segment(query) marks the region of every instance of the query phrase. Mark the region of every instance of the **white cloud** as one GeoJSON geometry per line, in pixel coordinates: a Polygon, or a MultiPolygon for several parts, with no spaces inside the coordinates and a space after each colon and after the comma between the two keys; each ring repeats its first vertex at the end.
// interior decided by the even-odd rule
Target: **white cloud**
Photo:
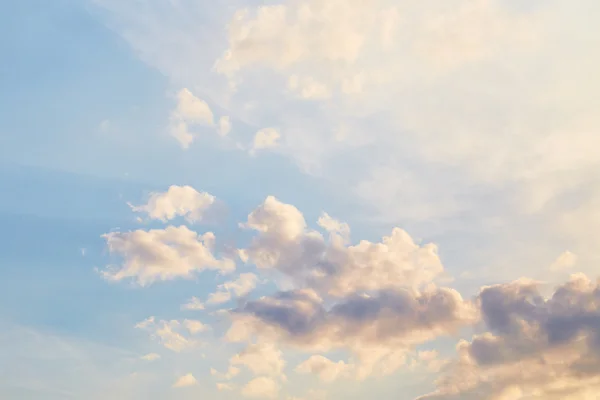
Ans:
{"type": "Polygon", "coordinates": [[[245,341],[257,336],[266,341],[275,341],[305,351],[324,352],[334,350],[350,350],[357,357],[357,376],[363,378],[371,374],[388,375],[406,363],[404,355],[417,345],[428,342],[442,336],[455,334],[460,327],[472,324],[476,316],[470,305],[463,300],[455,290],[433,287],[423,292],[413,293],[404,290],[384,291],[372,296],[350,295],[330,308],[326,307],[307,291],[282,292],[276,295],[249,302],[233,316],[233,323],[226,337],[232,341],[245,341]]]}
{"type": "Polygon", "coordinates": [[[281,136],[278,130],[274,128],[264,128],[255,133],[253,141],[252,148],[251,152],[253,153],[259,150],[267,149],[277,147],[281,136]]]}
{"type": "Polygon", "coordinates": [[[325,357],[318,355],[314,355],[297,366],[295,371],[302,374],[313,374],[318,375],[321,380],[325,382],[332,382],[342,377],[347,376],[354,366],[347,364],[343,361],[334,362],[325,357]]]}
{"type": "Polygon", "coordinates": [[[301,97],[305,99],[326,99],[331,97],[331,92],[329,88],[325,85],[317,81],[311,77],[303,77],[301,78],[296,75],[291,75],[288,81],[288,88],[292,91],[296,92],[301,97]]]}
{"type": "Polygon", "coordinates": [[[230,117],[226,116],[221,116],[219,120],[219,126],[218,131],[220,136],[227,136],[231,130],[232,126],[231,122],[230,117]]]}
{"type": "Polygon", "coordinates": [[[139,206],[129,205],[134,212],[146,213],[150,219],[158,220],[166,222],[179,216],[185,217],[188,222],[193,223],[202,221],[206,214],[215,203],[215,197],[205,192],[199,192],[189,186],[179,186],[173,185],[165,192],[152,193],[149,198],[147,204],[139,206]]]}
{"type": "Polygon", "coordinates": [[[265,377],[259,377],[252,380],[245,385],[242,389],[242,393],[245,397],[263,399],[276,399],[278,396],[280,388],[277,382],[271,378],[265,377]]]}
{"type": "Polygon", "coordinates": [[[193,349],[198,347],[200,343],[196,340],[184,335],[183,329],[188,330],[192,335],[207,329],[202,324],[198,325],[196,321],[192,321],[186,320],[182,322],[175,320],[166,321],[164,320],[156,321],[154,317],[150,317],[134,326],[137,328],[149,332],[152,338],[160,343],[166,348],[178,353],[187,350],[193,349]]]}
{"type": "Polygon", "coordinates": [[[180,388],[194,386],[198,384],[198,383],[195,377],[190,373],[187,374],[179,378],[173,385],[174,388],[180,388]]]}
{"type": "Polygon", "coordinates": [[[109,266],[102,274],[108,280],[119,281],[129,278],[133,279],[143,286],[148,285],[158,280],[170,280],[178,278],[190,279],[197,272],[207,269],[217,270],[226,273],[236,269],[233,261],[227,259],[217,260],[211,251],[214,245],[215,239],[214,234],[210,232],[200,235],[184,226],[176,227],[170,226],[164,229],[155,229],[147,231],[139,230],[131,232],[113,232],[103,235],[107,242],[109,251],[120,255],[123,259],[123,264],[119,266],[109,266]]]}
{"type": "MultiPolygon", "coordinates": [[[[278,150],[305,167],[318,168],[321,176],[347,187],[372,187],[367,199],[386,220],[408,218],[423,221],[489,209],[485,200],[472,198],[470,189],[481,186],[486,190],[504,189],[518,200],[503,211],[529,213],[563,195],[573,180],[562,177],[564,173],[578,176],[578,185],[586,186],[599,164],[595,151],[598,145],[598,84],[591,78],[600,65],[593,21],[598,5],[594,0],[585,0],[581,8],[558,2],[538,2],[528,5],[497,0],[468,0],[420,2],[384,0],[360,1],[287,0],[276,4],[243,4],[193,28],[181,23],[182,8],[150,3],[143,11],[111,0],[99,0],[125,28],[124,35],[142,58],[176,81],[200,87],[231,116],[255,126],[279,126],[287,138],[278,150]],[[301,91],[306,78],[321,90],[308,90],[306,97],[317,101],[317,107],[298,107],[295,90],[290,97],[289,84],[301,91]],[[409,183],[402,174],[377,181],[377,171],[389,168],[412,171],[409,183]],[[526,188],[547,186],[545,200],[526,188]],[[352,127],[344,140],[337,140],[340,126],[352,127]],[[395,188],[400,201],[390,200],[388,186],[395,188]],[[341,161],[350,168],[333,168],[328,164],[341,161]],[[199,53],[195,46],[199,42],[208,43],[199,53]],[[440,196],[440,185],[451,191],[440,196]],[[361,146],[358,156],[348,151],[361,146]],[[462,199],[447,205],[448,198],[462,199]],[[330,92],[331,96],[309,94],[330,92]],[[230,91],[228,79],[237,91],[230,91]]],[[[182,9],[186,18],[201,18],[207,11],[204,4],[182,9]]]]}
{"type": "MultiPolygon", "coordinates": [[[[436,286],[434,282],[444,272],[434,244],[417,245],[407,233],[397,228],[379,244],[362,240],[356,245],[348,245],[338,232],[349,235],[350,227],[324,214],[320,220],[320,225],[333,234],[328,242],[319,232],[309,230],[301,212],[291,205],[282,203],[273,197],[268,197],[263,204],[251,213],[243,226],[258,232],[249,247],[241,252],[247,260],[262,269],[275,269],[291,279],[294,289],[246,302],[232,313],[233,323],[227,335],[228,341],[246,341],[254,337],[289,345],[307,351],[324,352],[343,349],[350,350],[356,359],[352,371],[360,380],[372,374],[389,375],[406,363],[406,354],[417,345],[454,332],[461,327],[473,323],[477,317],[474,307],[455,290],[436,286]]],[[[351,370],[348,365],[327,363],[319,357],[312,359],[299,370],[304,371],[319,369],[323,379],[332,379],[351,370]]]]}
{"type": "Polygon", "coordinates": [[[209,125],[214,125],[214,119],[213,114],[207,103],[194,96],[189,89],[185,88],[178,93],[178,102],[177,107],[172,116],[194,123],[199,123],[209,125]]]}
{"type": "Polygon", "coordinates": [[[199,321],[195,320],[189,320],[187,319],[183,321],[183,324],[188,331],[192,334],[194,335],[198,333],[204,332],[210,329],[209,326],[206,325],[199,321]]]}
{"type": "Polygon", "coordinates": [[[229,366],[229,367],[226,373],[220,373],[212,367],[210,371],[212,376],[214,376],[218,379],[223,380],[230,380],[239,375],[240,371],[240,369],[234,366],[229,366]]]}
{"type": "Polygon", "coordinates": [[[218,291],[210,295],[207,301],[208,304],[221,304],[230,301],[233,295],[239,297],[243,297],[250,293],[256,286],[258,282],[258,278],[255,274],[249,273],[243,273],[234,281],[230,281],[217,286],[218,291]]]}
{"type": "Polygon", "coordinates": [[[244,366],[249,369],[252,373],[258,376],[269,376],[275,378],[280,378],[285,380],[285,376],[283,370],[286,364],[282,356],[282,352],[276,348],[273,344],[267,343],[263,344],[251,344],[240,353],[230,359],[230,366],[244,366]]]}
{"type": "Polygon", "coordinates": [[[217,390],[222,391],[230,391],[234,390],[234,386],[230,384],[224,383],[216,383],[217,389],[217,390]]]}
{"type": "MultiPolygon", "coordinates": [[[[598,198],[599,82],[592,78],[600,66],[596,28],[598,1],[584,0],[577,8],[566,2],[523,2],[492,0],[438,0],[423,2],[386,0],[360,1],[283,0],[277,4],[239,4],[239,10],[217,10],[219,5],[199,3],[191,7],[149,1],[142,10],[120,1],[98,0],[110,8],[138,53],[180,86],[203,88],[202,96],[220,107],[235,120],[256,128],[276,125],[286,140],[275,139],[279,152],[338,187],[354,188],[339,196],[357,196],[369,210],[357,210],[357,216],[376,214],[388,226],[400,219],[420,228],[410,232],[434,236],[430,230],[452,232],[446,263],[460,269],[472,254],[495,271],[504,271],[503,265],[524,265],[519,246],[547,261],[558,249],[573,249],[549,268],[560,270],[576,265],[582,268],[597,255],[598,198]],[[216,9],[206,23],[206,6],[216,9]],[[217,57],[216,73],[209,71],[217,57]],[[480,249],[478,239],[489,241],[480,249]],[[465,241],[461,231],[473,235],[465,241]]],[[[353,348],[358,370],[390,371],[403,362],[416,332],[425,331],[419,340],[428,340],[470,320],[470,304],[453,291],[429,285],[445,273],[434,245],[423,245],[399,228],[379,241],[362,241],[350,246],[349,229],[335,228],[327,218],[318,223],[331,237],[309,229],[301,213],[292,206],[280,204],[272,197],[249,220],[247,226],[257,231],[254,242],[239,254],[246,262],[287,275],[295,289],[241,305],[229,334],[241,339],[256,332],[296,347],[353,348]],[[385,332],[383,343],[375,342],[368,326],[385,332]],[[422,327],[411,317],[431,319],[431,326],[422,327]],[[440,322],[440,309],[452,317],[440,322]],[[409,316],[394,314],[404,305],[409,316]],[[354,325],[349,317],[367,319],[354,325]],[[447,299],[446,309],[434,299],[447,299]]],[[[456,388],[470,379],[469,374],[440,385],[446,397],[471,398],[558,396],[547,389],[509,387],[518,368],[507,368],[467,368],[475,383],[470,394],[456,388]],[[491,394],[494,386],[508,392],[491,394]]],[[[538,380],[547,371],[526,360],[523,364],[533,370],[522,379],[538,380]]],[[[187,145],[193,138],[186,123],[173,126],[187,145]]],[[[565,354],[542,351],[550,365],[565,354]]],[[[537,304],[522,304],[524,310],[547,311],[537,304]]],[[[526,317],[516,325],[531,327],[526,317]]],[[[580,356],[578,348],[565,358],[580,356]]],[[[493,330],[490,337],[506,339],[493,330]]],[[[222,300],[230,294],[217,291],[222,300]]]]}
{"type": "MultiPolygon", "coordinates": [[[[599,57],[589,57],[590,42],[575,51],[566,47],[565,36],[576,42],[590,36],[590,29],[570,26],[561,15],[574,12],[556,4],[535,7],[527,12],[495,0],[420,3],[381,1],[328,2],[327,6],[308,0],[240,10],[229,26],[229,49],[218,64],[223,72],[240,80],[239,90],[255,88],[251,75],[258,69],[266,76],[281,76],[287,86],[273,88],[275,101],[285,102],[285,91],[290,87],[301,89],[304,76],[334,92],[340,90],[349,94],[324,101],[327,96],[312,96],[323,102],[323,112],[305,113],[289,101],[279,107],[295,119],[277,122],[286,132],[286,147],[282,152],[296,158],[316,158],[326,169],[328,158],[337,154],[345,146],[331,139],[335,125],[352,120],[358,113],[364,124],[359,133],[361,140],[371,136],[373,145],[368,162],[355,159],[370,177],[342,176],[352,184],[362,188],[377,177],[376,169],[387,166],[396,169],[409,161],[415,176],[407,188],[404,176],[393,176],[371,187],[368,200],[393,217],[412,217],[420,220],[464,212],[460,204],[436,206],[452,195],[439,199],[437,187],[444,177],[437,174],[433,180],[426,175],[432,164],[449,166],[445,170],[456,175],[452,191],[460,195],[475,184],[496,188],[510,183],[525,188],[541,180],[558,181],[558,173],[576,170],[587,174],[598,167],[598,158],[590,151],[598,145],[597,131],[600,122],[593,112],[598,103],[584,76],[573,81],[578,65],[590,72],[599,66],[599,57]],[[543,74],[536,74],[538,59],[553,60],[561,51],[571,56],[543,74]],[[390,186],[399,188],[400,201],[395,204],[383,189],[390,186]],[[303,125],[295,139],[288,127],[300,121],[303,125]],[[377,129],[370,129],[371,116],[377,116],[377,129]],[[582,89],[587,93],[580,98],[573,95],[582,89]],[[552,113],[553,123],[546,117],[552,113]]],[[[548,194],[550,200],[564,192],[565,185],[558,182],[548,194]]],[[[519,189],[523,196],[528,196],[526,189],[519,189]]]]}
{"type": "Polygon", "coordinates": [[[161,357],[159,354],[155,353],[150,353],[141,357],[142,360],[152,362],[150,361],[155,361],[161,358],[161,357]]]}
{"type": "Polygon", "coordinates": [[[340,221],[333,219],[328,213],[323,213],[321,217],[318,220],[318,225],[320,226],[328,232],[339,235],[345,241],[349,240],[350,234],[350,226],[346,223],[341,223],[340,221]]]}
{"type": "Polygon", "coordinates": [[[439,352],[435,350],[429,350],[425,351],[421,351],[417,352],[417,356],[414,360],[414,367],[425,367],[428,371],[438,373],[444,366],[448,365],[449,361],[445,359],[440,358],[439,352]]]}
{"type": "Polygon", "coordinates": [[[196,297],[192,297],[189,301],[181,306],[182,311],[183,310],[203,310],[205,309],[205,305],[196,297]]]}
{"type": "Polygon", "coordinates": [[[570,269],[574,267],[577,261],[577,256],[569,251],[565,251],[554,261],[550,267],[550,271],[562,271],[570,269]]]}
{"type": "Polygon", "coordinates": [[[395,227],[390,236],[384,237],[381,243],[362,241],[353,246],[346,246],[344,242],[351,231],[348,225],[332,219],[325,214],[319,221],[320,225],[333,232],[339,232],[347,237],[343,240],[336,240],[335,235],[328,243],[321,234],[307,229],[306,222],[301,212],[291,205],[285,204],[270,196],[265,200],[263,204],[249,215],[247,224],[242,225],[258,232],[250,246],[241,253],[252,263],[261,268],[274,268],[296,279],[299,284],[308,284],[325,291],[331,295],[345,295],[361,290],[376,290],[411,287],[418,287],[430,282],[443,273],[443,267],[437,253],[437,248],[434,244],[417,245],[405,231],[395,227]]]}
{"type": "Polygon", "coordinates": [[[189,89],[185,88],[179,91],[177,95],[178,102],[176,108],[172,112],[170,118],[170,134],[178,140],[180,144],[184,149],[190,146],[194,139],[194,134],[190,132],[189,127],[195,125],[205,125],[210,126],[214,125],[214,116],[209,106],[205,101],[200,99],[193,95],[189,89]]]}
{"type": "Polygon", "coordinates": [[[231,293],[227,291],[221,291],[210,294],[207,301],[207,304],[222,304],[227,302],[231,300],[231,293]]]}

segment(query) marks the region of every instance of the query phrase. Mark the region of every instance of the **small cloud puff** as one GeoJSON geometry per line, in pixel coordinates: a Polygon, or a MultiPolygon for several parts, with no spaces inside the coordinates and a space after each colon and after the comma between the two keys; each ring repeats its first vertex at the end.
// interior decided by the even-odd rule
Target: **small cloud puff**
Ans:
{"type": "Polygon", "coordinates": [[[278,147],[281,136],[278,130],[274,128],[265,128],[260,130],[255,134],[250,152],[251,155],[255,155],[257,151],[262,150],[278,147]]]}
{"type": "Polygon", "coordinates": [[[173,385],[174,388],[181,388],[193,386],[197,385],[198,383],[195,377],[190,373],[187,374],[179,378],[173,385]]]}
{"type": "Polygon", "coordinates": [[[150,353],[141,357],[142,360],[150,362],[153,361],[155,361],[161,358],[161,357],[159,354],[155,353],[150,353]]]}
{"type": "Polygon", "coordinates": [[[190,125],[199,125],[214,126],[214,118],[213,113],[209,106],[205,101],[198,98],[188,89],[184,88],[178,92],[177,97],[178,102],[176,108],[171,112],[169,132],[180,144],[185,149],[189,148],[194,139],[194,135],[189,130],[190,125]]]}
{"type": "Polygon", "coordinates": [[[551,264],[550,269],[552,271],[562,271],[572,269],[576,265],[577,261],[577,256],[569,251],[565,251],[551,264]]]}
{"type": "Polygon", "coordinates": [[[216,198],[208,193],[196,191],[192,186],[179,186],[173,185],[165,192],[156,192],[151,194],[148,201],[145,205],[137,206],[130,205],[131,209],[135,212],[147,214],[150,219],[166,222],[177,217],[184,217],[188,222],[193,223],[202,221],[210,210],[215,204],[216,198]]]}

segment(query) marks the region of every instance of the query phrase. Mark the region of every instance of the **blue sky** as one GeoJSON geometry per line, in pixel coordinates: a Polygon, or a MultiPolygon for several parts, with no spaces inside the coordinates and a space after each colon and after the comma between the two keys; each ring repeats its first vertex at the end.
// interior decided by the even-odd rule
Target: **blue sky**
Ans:
{"type": "Polygon", "coordinates": [[[0,398],[21,399],[368,399],[590,399],[599,388],[598,239],[596,232],[600,219],[598,56],[600,6],[591,0],[576,5],[555,1],[452,0],[420,3],[402,0],[358,0],[204,1],[30,0],[0,4],[0,245],[0,398]],[[515,365],[532,371],[530,375],[515,374],[515,365]],[[592,367],[583,375],[577,373],[582,362],[592,367]]]}

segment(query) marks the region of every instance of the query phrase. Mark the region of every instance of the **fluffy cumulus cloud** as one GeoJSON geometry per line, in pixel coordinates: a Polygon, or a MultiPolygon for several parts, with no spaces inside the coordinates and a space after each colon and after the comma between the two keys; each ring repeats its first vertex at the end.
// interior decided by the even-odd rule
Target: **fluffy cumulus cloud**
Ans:
{"type": "Polygon", "coordinates": [[[319,224],[330,234],[326,237],[318,231],[309,229],[302,213],[292,205],[285,204],[271,196],[248,216],[248,221],[243,226],[258,232],[248,248],[241,251],[242,258],[262,269],[275,269],[291,277],[302,287],[313,287],[320,293],[338,297],[362,291],[377,291],[420,287],[431,282],[443,273],[443,267],[435,245],[431,244],[419,245],[402,229],[396,228],[378,244],[363,240],[355,245],[346,245],[349,233],[349,227],[325,214],[319,219],[319,224]]]}
{"type": "Polygon", "coordinates": [[[523,280],[487,287],[482,290],[478,298],[482,315],[489,332],[475,336],[470,342],[462,341],[458,347],[460,357],[448,374],[440,380],[437,392],[419,399],[491,399],[592,399],[600,388],[600,286],[583,275],[573,275],[568,282],[558,287],[549,298],[542,296],[534,282],[523,280]]]}
{"type": "MultiPolygon", "coordinates": [[[[600,286],[582,274],[576,274],[546,297],[537,281],[525,278],[508,283],[485,286],[473,300],[465,300],[457,290],[443,286],[444,270],[435,244],[418,244],[406,231],[396,228],[379,242],[359,241],[353,245],[350,226],[324,212],[315,223],[321,230],[311,229],[300,210],[270,195],[238,226],[252,234],[247,246],[237,251],[241,261],[257,270],[219,284],[205,303],[216,306],[237,297],[241,300],[236,308],[224,312],[232,321],[223,337],[226,343],[245,343],[245,347],[230,357],[226,373],[211,369],[219,391],[232,391],[251,398],[279,398],[288,380],[284,350],[294,350],[307,356],[292,369],[298,375],[313,375],[328,384],[344,379],[363,380],[370,376],[388,376],[400,370],[440,375],[435,392],[418,398],[423,400],[512,399],[585,399],[600,390],[600,286]],[[487,330],[457,344],[458,358],[450,361],[442,358],[437,350],[418,350],[419,346],[432,343],[442,337],[462,335],[465,326],[480,329],[479,324],[487,330]],[[260,281],[260,274],[284,276],[287,288],[259,296],[249,296],[260,281]],[[335,361],[327,355],[345,351],[346,356],[335,361]],[[237,381],[248,374],[251,380],[237,381]]],[[[200,335],[212,328],[197,320],[159,320],[151,317],[135,325],[175,354],[201,347],[200,335]]],[[[568,251],[560,255],[550,269],[562,270],[574,267],[576,256],[568,251]]],[[[181,245],[174,235],[159,246],[148,240],[136,240],[155,250],[170,251],[181,245]]],[[[148,256],[141,261],[126,259],[123,269],[160,262],[158,257],[148,256]]],[[[195,297],[181,307],[185,310],[204,310],[205,304],[195,297]]],[[[174,386],[193,386],[197,382],[186,374],[174,386]]],[[[197,234],[185,227],[167,227],[186,234],[197,239],[197,234]]],[[[129,274],[146,284],[152,275],[129,274]]],[[[193,255],[196,246],[184,241],[186,251],[193,255]]],[[[159,358],[155,353],[142,357],[148,362],[159,358]]],[[[139,253],[136,246],[117,248],[139,253]]]]}
{"type": "Polygon", "coordinates": [[[148,231],[138,230],[130,232],[112,232],[104,235],[110,252],[119,255],[123,260],[121,265],[112,265],[102,272],[103,276],[108,280],[119,281],[130,278],[143,286],[161,280],[170,280],[178,278],[192,278],[194,273],[207,269],[217,270],[226,273],[235,269],[235,263],[228,259],[218,260],[212,252],[215,242],[215,235],[210,232],[200,235],[185,226],[169,226],[164,229],[153,229],[148,231]]]}
{"type": "Polygon", "coordinates": [[[471,322],[474,316],[471,308],[455,290],[443,288],[432,288],[419,292],[412,292],[405,290],[384,291],[371,295],[350,295],[331,307],[327,307],[315,293],[307,290],[303,291],[282,292],[276,295],[249,302],[242,308],[237,310],[232,327],[228,333],[228,338],[234,341],[247,340],[254,336],[281,342],[308,351],[327,351],[337,349],[351,349],[363,367],[358,375],[365,376],[373,372],[388,374],[403,365],[403,353],[418,344],[457,332],[458,328],[471,322]],[[389,369],[385,366],[390,363],[394,364],[389,369]],[[394,360],[400,360],[396,365],[394,360]]]}
{"type": "MultiPolygon", "coordinates": [[[[245,260],[263,269],[274,269],[290,277],[296,288],[247,302],[233,313],[233,325],[227,336],[232,341],[248,340],[254,337],[266,338],[311,351],[327,351],[337,349],[351,349],[360,365],[356,373],[363,378],[373,372],[385,374],[393,372],[404,363],[404,353],[416,345],[453,332],[477,318],[472,305],[453,289],[436,286],[433,281],[444,271],[434,245],[417,246],[406,232],[397,229],[380,243],[362,242],[354,246],[345,244],[350,228],[326,215],[319,222],[330,234],[327,240],[318,232],[308,229],[302,213],[291,205],[282,203],[273,197],[268,197],[263,204],[250,214],[244,227],[255,230],[257,234],[249,247],[241,252],[245,260]]],[[[324,379],[332,379],[344,369],[345,364],[331,365],[321,358],[312,358],[299,371],[310,371],[320,369],[324,379]]]]}
{"type": "Polygon", "coordinates": [[[180,388],[194,386],[198,384],[198,383],[195,377],[190,373],[179,378],[173,385],[174,388],[180,388]]]}
{"type": "Polygon", "coordinates": [[[199,192],[189,186],[180,186],[172,185],[166,192],[154,193],[151,194],[147,204],[138,206],[131,206],[133,211],[147,214],[150,219],[158,220],[166,222],[177,217],[183,217],[188,221],[192,223],[201,221],[205,215],[215,203],[215,197],[205,192],[199,192]]]}

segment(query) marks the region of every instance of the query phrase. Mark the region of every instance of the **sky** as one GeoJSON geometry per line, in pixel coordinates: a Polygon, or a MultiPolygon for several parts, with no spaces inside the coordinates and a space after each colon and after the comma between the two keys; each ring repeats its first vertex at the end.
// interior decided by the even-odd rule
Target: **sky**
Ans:
{"type": "Polygon", "coordinates": [[[594,400],[600,390],[600,142],[600,3],[594,0],[571,2],[555,0],[222,0],[24,0],[0,2],[0,327],[0,398],[12,399],[161,400],[165,399],[366,400],[594,400]]]}

